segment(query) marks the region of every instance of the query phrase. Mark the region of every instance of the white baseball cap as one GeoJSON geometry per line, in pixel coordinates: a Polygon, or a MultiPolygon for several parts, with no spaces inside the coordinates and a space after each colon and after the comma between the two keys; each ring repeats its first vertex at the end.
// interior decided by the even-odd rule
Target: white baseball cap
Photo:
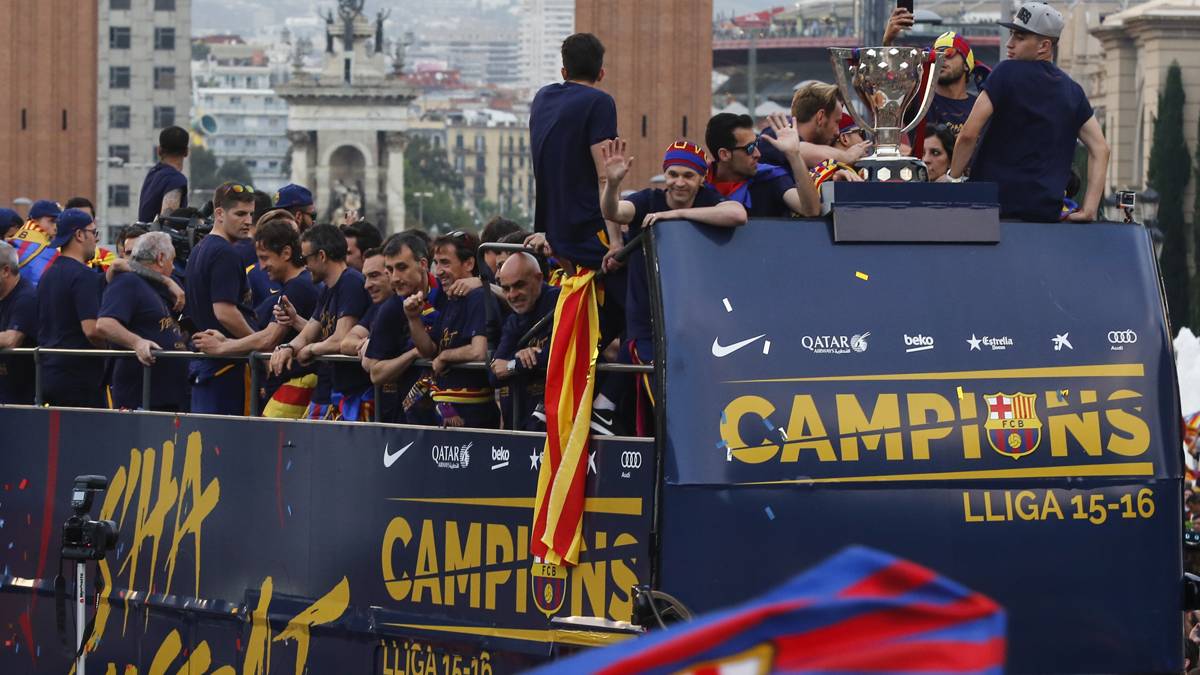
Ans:
{"type": "Polygon", "coordinates": [[[1027,2],[1020,7],[1014,15],[1011,22],[999,22],[999,25],[1015,30],[1027,32],[1050,38],[1059,38],[1064,26],[1064,20],[1061,13],[1044,2],[1027,2]]]}

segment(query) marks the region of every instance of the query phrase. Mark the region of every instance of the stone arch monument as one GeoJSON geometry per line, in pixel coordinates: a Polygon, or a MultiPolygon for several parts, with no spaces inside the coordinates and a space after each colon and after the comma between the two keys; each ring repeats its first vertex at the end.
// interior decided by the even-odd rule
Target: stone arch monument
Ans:
{"type": "Polygon", "coordinates": [[[292,145],[292,182],[311,188],[321,218],[331,218],[342,213],[347,200],[360,202],[359,214],[380,226],[385,233],[404,228],[404,179],[403,160],[408,122],[408,106],[416,93],[390,70],[382,47],[384,14],[378,15],[374,26],[363,14],[364,0],[338,0],[338,11],[325,14],[327,37],[323,64],[320,73],[295,72],[289,82],[276,90],[289,104],[288,135],[292,145]]]}

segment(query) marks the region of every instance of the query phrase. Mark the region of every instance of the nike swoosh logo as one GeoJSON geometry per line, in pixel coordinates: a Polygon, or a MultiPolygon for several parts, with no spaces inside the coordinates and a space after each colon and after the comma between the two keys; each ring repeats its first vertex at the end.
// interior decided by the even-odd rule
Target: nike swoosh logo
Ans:
{"type": "Polygon", "coordinates": [[[411,442],[393,453],[389,453],[388,450],[389,444],[385,443],[383,462],[385,468],[390,468],[400,456],[406,452],[407,450],[415,442],[411,442]]]}
{"type": "Polygon", "coordinates": [[[714,357],[721,358],[727,356],[764,337],[764,334],[751,338],[726,346],[720,345],[719,338],[715,338],[712,347],[712,353],[714,357]]]}

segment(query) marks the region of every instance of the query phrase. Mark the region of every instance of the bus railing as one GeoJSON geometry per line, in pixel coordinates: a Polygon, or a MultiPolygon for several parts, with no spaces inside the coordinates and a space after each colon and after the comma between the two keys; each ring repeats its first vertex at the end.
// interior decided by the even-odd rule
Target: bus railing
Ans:
{"type": "MultiPolygon", "coordinates": [[[[42,390],[42,355],[57,355],[94,358],[137,358],[133,350],[113,349],[83,349],[28,347],[0,349],[0,355],[31,355],[34,362],[34,406],[44,406],[42,390]]],[[[250,417],[258,417],[260,413],[257,393],[263,377],[261,362],[270,360],[271,352],[254,352],[244,355],[213,355],[199,352],[168,350],[152,350],[152,355],[157,359],[216,360],[247,363],[250,368],[250,417]]],[[[610,373],[641,374],[653,373],[653,366],[628,364],[598,363],[596,371],[610,373]]],[[[151,384],[152,366],[142,365],[142,409],[151,410],[152,393],[151,384]]],[[[342,363],[361,363],[357,357],[346,355],[326,355],[313,358],[315,362],[342,363]]],[[[487,362],[468,362],[448,365],[450,370],[490,370],[487,362]]],[[[514,420],[521,406],[521,387],[510,387],[514,420]]],[[[430,368],[432,361],[418,358],[411,367],[430,368]]],[[[381,394],[382,384],[373,384],[377,413],[381,394]]]]}

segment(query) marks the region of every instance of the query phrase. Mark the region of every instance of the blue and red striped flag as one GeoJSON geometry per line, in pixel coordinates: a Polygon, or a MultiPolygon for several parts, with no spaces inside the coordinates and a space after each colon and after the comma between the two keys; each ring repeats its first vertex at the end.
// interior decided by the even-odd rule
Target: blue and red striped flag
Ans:
{"type": "Polygon", "coordinates": [[[550,664],[537,673],[689,673],[709,675],[744,673],[930,673],[997,674],[1003,671],[1006,649],[1004,612],[994,601],[917,564],[864,547],[851,547],[757,599],[671,628],[550,664]]]}

